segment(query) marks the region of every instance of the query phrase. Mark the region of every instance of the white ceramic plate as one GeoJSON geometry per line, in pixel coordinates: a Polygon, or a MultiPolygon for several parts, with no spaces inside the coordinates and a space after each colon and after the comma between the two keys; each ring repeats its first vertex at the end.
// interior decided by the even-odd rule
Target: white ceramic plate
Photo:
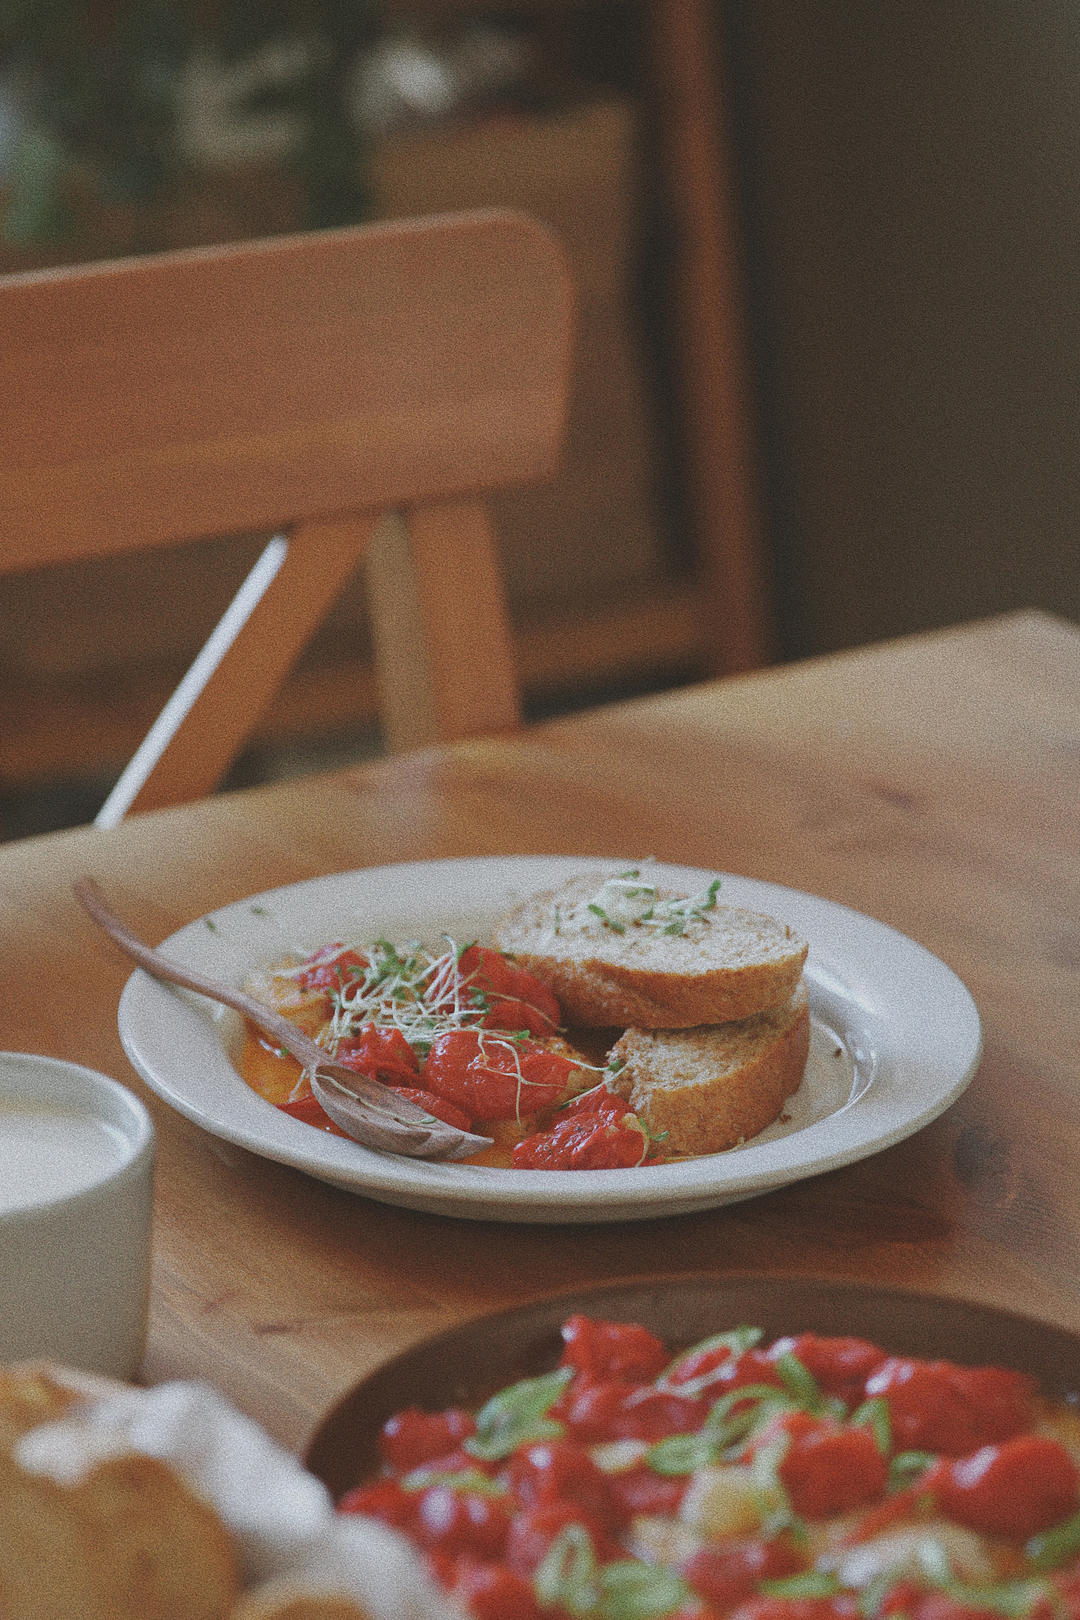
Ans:
{"type": "MultiPolygon", "coordinates": [[[[638,1219],[694,1211],[737,1201],[870,1155],[921,1129],[955,1100],[975,1072],[981,1049],[980,1019],[968,990],[940,960],[897,931],[841,905],[775,885],[724,874],[721,901],[771,913],[811,941],[806,971],[812,1018],[811,1050],[804,1081],[780,1120],[740,1149],[668,1165],[587,1172],[517,1171],[382,1155],[294,1120],[263,1100],[243,1082],[234,1063],[241,1034],[233,1014],[135,971],[125,987],[119,1007],[119,1031],[127,1056],[147,1084],[168,1103],[212,1135],[377,1200],[447,1215],[509,1221],[578,1222],[638,1219]]],[[[179,930],[161,945],[165,953],[208,975],[239,984],[252,967],[338,939],[360,943],[378,938],[435,942],[444,932],[460,942],[485,937],[495,916],[519,898],[583,870],[623,871],[633,860],[522,856],[449,860],[367,869],[310,880],[234,903],[179,930]]],[[[691,868],[656,865],[662,883],[697,893],[715,874],[691,868]]]]}

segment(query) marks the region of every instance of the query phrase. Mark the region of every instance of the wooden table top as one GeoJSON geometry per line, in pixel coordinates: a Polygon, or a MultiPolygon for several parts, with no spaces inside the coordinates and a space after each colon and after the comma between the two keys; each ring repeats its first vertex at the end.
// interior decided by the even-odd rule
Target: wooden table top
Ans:
{"type": "Polygon", "coordinates": [[[455,1321],[560,1288],[660,1272],[801,1273],[867,1279],[1015,1307],[1080,1330],[1080,631],[1050,617],[1025,613],[558,720],[508,740],[478,742],[222,797],[128,821],[109,833],[86,828],[0,847],[0,1001],[4,1047],[67,1057],[115,1075],[148,1099],[159,1133],[153,1298],[145,1378],[207,1377],[287,1444],[300,1447],[333,1397],[389,1354],[455,1321]],[[773,880],[845,903],[908,933],[946,961],[973,991],[984,1021],[984,1061],[961,1100],[919,1134],[861,1162],[713,1212],[622,1225],[532,1226],[457,1221],[378,1204],[217,1142],[149,1096],[126,1062],[116,1032],[116,1006],[129,967],[75,906],[69,883],[88,870],[142,935],[154,942],[193,917],[259,890],[328,872],[409,859],[507,853],[640,854],[773,880]]]}

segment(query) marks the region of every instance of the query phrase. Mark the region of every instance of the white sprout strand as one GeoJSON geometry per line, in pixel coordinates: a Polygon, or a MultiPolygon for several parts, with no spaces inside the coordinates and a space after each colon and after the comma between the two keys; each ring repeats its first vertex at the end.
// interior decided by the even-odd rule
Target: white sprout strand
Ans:
{"type": "Polygon", "coordinates": [[[383,1029],[398,1029],[411,1046],[428,1046],[440,1032],[468,1025],[468,1010],[462,1005],[460,980],[454,972],[459,954],[453,940],[438,957],[414,943],[409,945],[404,956],[382,941],[362,953],[369,966],[362,977],[358,974],[353,989],[345,984],[330,993],[332,1015],[326,1030],[326,1042],[335,1052],[339,1042],[352,1036],[358,1029],[370,1024],[383,1029]]]}
{"type": "MultiPolygon", "coordinates": [[[[315,1039],[334,1056],[340,1045],[366,1026],[399,1030],[410,1046],[427,1050],[439,1035],[466,1028],[476,1032],[480,1057],[486,1060],[478,1072],[505,1079],[508,1070],[495,1066],[489,1052],[494,1045],[512,1054],[511,1073],[515,1081],[515,1118],[518,1125],[533,1111],[524,1106],[529,1086],[543,1085],[524,1076],[519,1042],[512,1033],[484,1028],[483,1019],[492,1011],[492,1001],[521,999],[487,991],[474,984],[481,970],[462,976],[458,967],[466,947],[459,947],[450,936],[444,936],[447,948],[435,955],[414,941],[401,952],[383,940],[354,952],[366,966],[346,970],[338,986],[328,991],[332,1014],[315,1039]]],[[[566,1054],[574,1068],[604,1074],[605,1068],[566,1054]]],[[[298,978],[311,967],[309,961],[281,970],[280,976],[298,978]]],[[[305,1069],[290,1100],[299,1093],[307,1073],[305,1069]]]]}
{"type": "MultiPolygon", "coordinates": [[[[548,1082],[528,1080],[524,1075],[521,1063],[520,1044],[510,1035],[495,1030],[477,1029],[480,1056],[487,1059],[487,1046],[498,1045],[510,1051],[513,1058],[513,1072],[516,1080],[515,1113],[516,1122],[520,1127],[523,1121],[522,1102],[527,1086],[545,1086],[548,1082]]],[[[596,1067],[568,1054],[558,1053],[556,1055],[565,1056],[574,1069],[599,1072],[596,1067]]],[[[507,1071],[484,1064],[477,1072],[504,1078],[507,1071]]],[[[525,1108],[524,1117],[536,1111],[525,1108]]]]}
{"type": "Polygon", "coordinates": [[[685,897],[675,896],[659,900],[657,886],[643,878],[641,868],[635,868],[608,877],[592,897],[575,908],[574,915],[579,918],[584,913],[597,918],[602,925],[621,933],[628,927],[649,929],[670,934],[683,933],[692,923],[709,924],[709,912],[716,908],[721,879],[715,878],[697,894],[685,897]]]}

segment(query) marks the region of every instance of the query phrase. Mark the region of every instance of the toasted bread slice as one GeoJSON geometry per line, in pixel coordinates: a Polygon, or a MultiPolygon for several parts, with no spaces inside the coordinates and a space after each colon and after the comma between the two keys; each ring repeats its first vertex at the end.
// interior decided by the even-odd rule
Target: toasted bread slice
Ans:
{"type": "Polygon", "coordinates": [[[800,1087],[809,1050],[809,1017],[806,987],[802,983],[784,1006],[765,1010],[740,1021],[676,1031],[627,1030],[613,1048],[612,1063],[622,1062],[611,1084],[624,1097],[653,1136],[663,1136],[666,1153],[698,1155],[728,1150],[753,1137],[780,1116],[785,1100],[800,1087]]]}
{"type": "Polygon", "coordinates": [[[715,903],[715,895],[687,898],[668,890],[648,888],[645,899],[633,898],[628,906],[613,880],[597,874],[575,878],[558,889],[538,893],[509,912],[493,930],[493,943],[546,983],[557,997],[568,1024],[666,1030],[727,1023],[789,1002],[801,974],[809,947],[789,926],[763,914],[715,903]]]}

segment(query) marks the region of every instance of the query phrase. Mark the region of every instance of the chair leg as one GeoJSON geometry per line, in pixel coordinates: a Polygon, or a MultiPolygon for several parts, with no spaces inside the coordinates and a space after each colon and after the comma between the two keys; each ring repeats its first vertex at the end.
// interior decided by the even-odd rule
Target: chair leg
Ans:
{"type": "Polygon", "coordinates": [[[387,518],[379,527],[365,559],[376,668],[387,747],[394,752],[473,735],[494,734],[517,728],[521,718],[514,650],[499,572],[492,523],[483,503],[454,501],[416,508],[387,518]]]}
{"type": "Polygon", "coordinates": [[[307,524],[267,545],[190,670],[159,716],[96,818],[98,827],[113,827],[129,812],[161,808],[208,794],[215,789],[293,664],[352,573],[370,539],[375,520],[364,518],[307,524]]]}

